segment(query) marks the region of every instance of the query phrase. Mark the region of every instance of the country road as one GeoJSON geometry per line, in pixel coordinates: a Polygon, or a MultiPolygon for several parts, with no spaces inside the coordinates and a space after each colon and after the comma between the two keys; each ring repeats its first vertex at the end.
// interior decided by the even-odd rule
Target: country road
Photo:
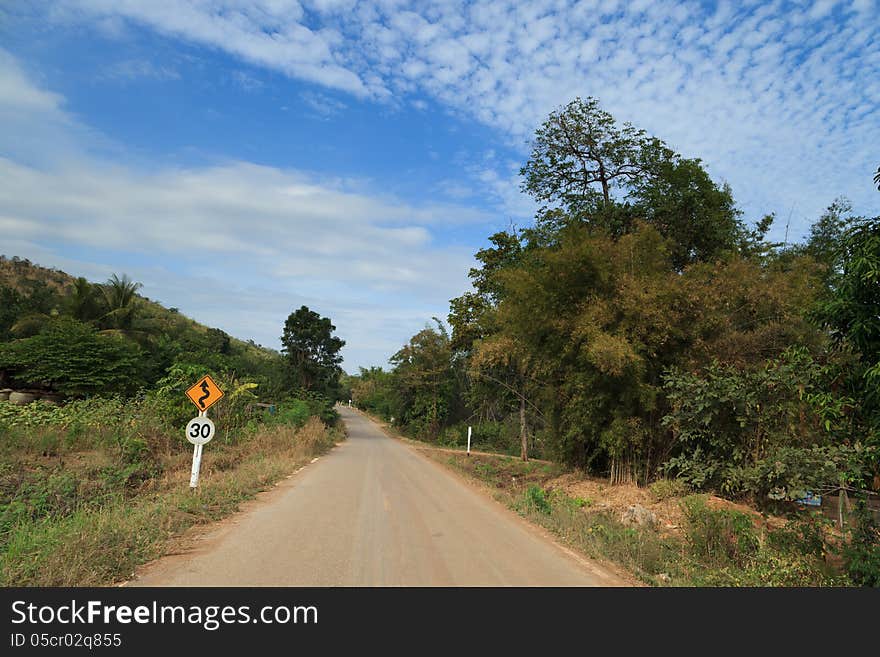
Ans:
{"type": "Polygon", "coordinates": [[[489,497],[399,441],[386,436],[371,420],[345,407],[340,411],[349,433],[348,440],[289,479],[241,513],[211,529],[189,552],[169,556],[147,565],[129,585],[152,586],[604,586],[626,585],[618,577],[562,548],[489,497]]]}

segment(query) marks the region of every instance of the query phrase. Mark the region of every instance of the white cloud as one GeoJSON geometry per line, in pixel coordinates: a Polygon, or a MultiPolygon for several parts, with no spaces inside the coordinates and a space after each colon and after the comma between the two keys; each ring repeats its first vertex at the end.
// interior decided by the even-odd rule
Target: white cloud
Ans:
{"type": "Polygon", "coordinates": [[[300,94],[301,100],[321,118],[326,120],[337,116],[347,109],[347,104],[323,94],[309,91],[300,94]]]}
{"type": "MultiPolygon", "coordinates": [[[[397,313],[415,314],[415,307],[445,314],[448,299],[465,290],[471,250],[437,247],[429,227],[454,209],[416,208],[392,199],[355,193],[317,183],[304,174],[240,162],[209,168],[143,173],[82,159],[74,167],[40,170],[0,158],[0,230],[6,240],[38,243],[60,255],[71,250],[89,249],[121,269],[128,261],[154,260],[158,263],[180,263],[183,295],[166,285],[144,291],[149,295],[160,297],[205,321],[220,321],[223,315],[192,292],[194,271],[205,271],[206,287],[224,291],[224,309],[241,309],[238,289],[245,281],[275,292],[260,312],[276,314],[291,305],[290,298],[311,297],[342,311],[355,302],[397,313]]],[[[371,318],[361,317],[362,324],[348,324],[333,316],[343,336],[359,336],[371,318]]],[[[252,331],[244,324],[234,326],[236,336],[255,337],[272,346],[275,335],[252,331]]],[[[403,343],[417,325],[401,328],[385,341],[403,343]]],[[[351,338],[353,363],[363,363],[357,341],[351,338]]]]}
{"type": "Polygon", "coordinates": [[[269,67],[299,78],[362,96],[384,94],[384,89],[368,87],[357,73],[338,62],[335,51],[341,40],[341,35],[333,29],[311,29],[302,23],[304,15],[300,3],[268,0],[247,3],[230,0],[207,1],[199,0],[75,0],[65,5],[85,11],[101,20],[119,17],[150,27],[164,34],[227,51],[251,63],[269,67]]]}
{"type": "Polygon", "coordinates": [[[204,0],[174,3],[175,9],[155,0],[66,0],[97,18],[121,17],[183,39],[220,48],[252,62],[333,88],[376,98],[420,94],[503,131],[518,149],[551,110],[578,95],[595,95],[618,119],[631,121],[662,137],[685,154],[703,158],[713,175],[731,182],[737,197],[752,217],[767,210],[781,211],[796,201],[809,221],[837,194],[846,194],[864,211],[876,211],[878,202],[870,178],[877,165],[875,148],[880,124],[880,12],[872,0],[756,3],[719,3],[713,7],[694,0],[614,3],[497,0],[490,3],[440,2],[386,2],[370,4],[307,0],[300,3],[251,3],[228,0],[204,0]],[[304,27],[304,10],[309,11],[311,30],[304,27]]]}
{"type": "Polygon", "coordinates": [[[181,79],[179,72],[173,68],[165,65],[159,65],[145,59],[130,59],[114,63],[108,66],[104,74],[105,79],[124,81],[128,80],[145,79],[157,81],[164,81],[181,79]]]}
{"type": "Polygon", "coordinates": [[[381,364],[433,314],[445,315],[450,297],[460,294],[467,286],[466,273],[473,260],[470,249],[438,245],[434,234],[438,224],[486,222],[485,214],[457,205],[412,205],[390,195],[375,192],[376,181],[321,178],[306,172],[235,161],[201,167],[142,170],[88,154],[81,136],[87,133],[62,111],[63,98],[34,85],[11,56],[0,57],[0,80],[11,93],[0,95],[0,116],[17,116],[22,132],[34,135],[34,147],[55,151],[54,138],[43,131],[47,121],[66,127],[70,148],[66,157],[24,160],[11,153],[7,135],[0,143],[0,196],[0,251],[102,280],[114,272],[126,272],[144,283],[144,294],[239,337],[276,347],[286,314],[303,303],[332,318],[346,341],[346,366],[381,364]]]}
{"type": "Polygon", "coordinates": [[[0,49],[0,109],[4,116],[26,113],[32,115],[34,113],[59,115],[63,98],[59,95],[49,91],[41,89],[31,82],[17,61],[5,50],[0,49]]]}

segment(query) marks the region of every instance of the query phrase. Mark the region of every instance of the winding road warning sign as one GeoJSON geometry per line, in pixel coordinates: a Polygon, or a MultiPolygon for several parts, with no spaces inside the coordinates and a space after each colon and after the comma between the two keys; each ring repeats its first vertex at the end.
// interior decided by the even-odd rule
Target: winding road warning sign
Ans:
{"type": "Polygon", "coordinates": [[[186,392],[187,397],[193,402],[200,411],[205,411],[222,398],[224,394],[210,376],[206,375],[190,388],[186,392]]]}

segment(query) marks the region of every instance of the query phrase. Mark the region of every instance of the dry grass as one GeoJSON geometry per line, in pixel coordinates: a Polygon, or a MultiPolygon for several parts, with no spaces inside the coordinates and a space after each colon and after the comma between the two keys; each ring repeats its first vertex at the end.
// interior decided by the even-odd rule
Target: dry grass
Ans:
{"type": "MultiPolygon", "coordinates": [[[[0,557],[0,583],[4,586],[103,586],[129,578],[138,565],[162,555],[175,538],[194,525],[215,521],[236,511],[240,503],[269,487],[316,455],[329,449],[341,436],[336,430],[328,430],[317,418],[313,418],[300,430],[287,426],[265,427],[240,444],[206,447],[198,491],[192,492],[188,488],[191,454],[177,452],[164,453],[162,474],[144,481],[136,491],[110,499],[102,506],[83,508],[61,518],[52,518],[21,524],[10,533],[5,554],[0,557]]],[[[79,464],[84,474],[106,454],[66,454],[69,464],[79,464]]]]}

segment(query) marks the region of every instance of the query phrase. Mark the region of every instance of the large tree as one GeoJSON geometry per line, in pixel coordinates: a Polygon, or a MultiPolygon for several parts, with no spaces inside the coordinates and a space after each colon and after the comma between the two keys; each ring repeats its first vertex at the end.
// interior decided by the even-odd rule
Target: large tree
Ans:
{"type": "Polygon", "coordinates": [[[450,415],[454,405],[457,393],[450,338],[446,329],[438,319],[434,318],[437,329],[428,326],[412,337],[409,342],[389,359],[394,366],[394,376],[400,392],[401,421],[418,435],[426,437],[435,436],[450,415]]]}
{"type": "Polygon", "coordinates": [[[323,317],[306,306],[302,306],[289,315],[285,323],[281,340],[283,353],[287,361],[287,383],[291,388],[312,391],[335,397],[338,389],[342,358],[339,353],[346,342],[332,334],[336,329],[328,317],[323,317]]]}
{"type": "Polygon", "coordinates": [[[652,224],[662,236],[671,240],[670,257],[672,265],[678,270],[695,261],[707,261],[735,249],[744,232],[729,186],[717,186],[704,169],[700,160],[683,158],[659,139],[627,123],[620,124],[592,98],[576,99],[552,113],[535,132],[530,158],[520,172],[524,179],[523,189],[541,203],[535,228],[525,232],[530,241],[554,245],[560,230],[569,225],[585,225],[603,230],[615,237],[631,232],[639,220],[652,224]]]}
{"type": "Polygon", "coordinates": [[[593,211],[600,207],[611,205],[613,187],[632,183],[646,175],[658,161],[673,154],[661,141],[626,123],[619,127],[613,117],[600,107],[596,99],[589,97],[585,100],[577,98],[561,109],[554,111],[536,132],[531,156],[521,172],[525,180],[523,188],[543,203],[560,203],[570,211],[593,211]]]}

